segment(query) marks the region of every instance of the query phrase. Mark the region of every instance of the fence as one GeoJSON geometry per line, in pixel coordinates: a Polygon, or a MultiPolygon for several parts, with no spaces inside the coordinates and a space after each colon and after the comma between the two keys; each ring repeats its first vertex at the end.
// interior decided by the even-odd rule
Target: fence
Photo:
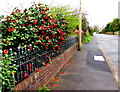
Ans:
{"type": "MultiPolygon", "coordinates": [[[[40,71],[40,67],[41,68],[50,63],[52,63],[52,60],[56,57],[62,53],[67,49],[73,45],[77,42],[77,40],[76,36],[74,36],[68,39],[64,42],[63,43],[60,48],[61,49],[60,51],[56,51],[44,49],[41,47],[37,49],[33,48],[32,50],[26,49],[29,47],[25,47],[22,51],[20,48],[17,48],[17,52],[19,52],[15,55],[14,56],[14,60],[13,58],[12,64],[16,64],[17,66],[17,71],[15,73],[15,78],[17,82],[16,84],[17,84],[29,76],[36,71],[40,71]]],[[[12,54],[12,49],[10,49],[10,50],[12,54]]],[[[33,47],[31,44],[31,48],[33,47]]]]}

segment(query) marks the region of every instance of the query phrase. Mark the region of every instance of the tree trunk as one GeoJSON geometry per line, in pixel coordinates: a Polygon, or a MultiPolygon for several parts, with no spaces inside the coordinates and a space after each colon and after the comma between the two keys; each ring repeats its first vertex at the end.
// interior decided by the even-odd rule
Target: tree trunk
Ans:
{"type": "Polygon", "coordinates": [[[114,36],[114,32],[113,30],[113,34],[114,36]]]}

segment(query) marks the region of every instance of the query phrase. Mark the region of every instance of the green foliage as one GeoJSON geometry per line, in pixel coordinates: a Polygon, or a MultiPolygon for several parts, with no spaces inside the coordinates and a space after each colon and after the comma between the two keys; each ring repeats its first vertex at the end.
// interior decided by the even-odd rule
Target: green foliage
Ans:
{"type": "Polygon", "coordinates": [[[73,33],[74,35],[74,31],[77,25],[79,25],[79,17],[78,10],[77,9],[73,10],[68,6],[63,6],[59,7],[51,7],[50,10],[51,10],[50,13],[54,16],[52,17],[58,18],[61,16],[58,16],[58,14],[62,16],[64,16],[65,19],[66,17],[66,22],[68,22],[68,29],[70,29],[72,35],[73,33]]]}
{"type": "Polygon", "coordinates": [[[82,13],[82,30],[84,33],[84,43],[89,42],[91,41],[93,34],[95,30],[95,29],[89,26],[89,23],[86,17],[87,14],[86,13],[82,13]]]}
{"type": "Polygon", "coordinates": [[[88,31],[91,36],[93,36],[94,31],[95,33],[94,28],[88,26],[88,31]]]}
{"type": "Polygon", "coordinates": [[[39,90],[38,88],[38,92],[50,92],[50,88],[49,90],[46,86],[42,86],[39,90]]]}
{"type": "Polygon", "coordinates": [[[114,18],[113,21],[108,23],[102,31],[102,33],[110,32],[114,32],[112,33],[115,34],[113,33],[119,31],[120,33],[120,19],[118,18],[114,18]]]}
{"type": "Polygon", "coordinates": [[[90,42],[92,38],[92,37],[88,31],[85,32],[84,40],[85,44],[87,42],[90,42]]]}
{"type": "Polygon", "coordinates": [[[12,64],[12,58],[14,58],[8,55],[6,55],[6,58],[5,56],[1,62],[2,66],[2,85],[4,85],[2,89],[4,92],[6,89],[9,90],[7,89],[11,90],[14,86],[16,82],[14,74],[15,71],[16,73],[17,66],[14,64],[12,64]]]}

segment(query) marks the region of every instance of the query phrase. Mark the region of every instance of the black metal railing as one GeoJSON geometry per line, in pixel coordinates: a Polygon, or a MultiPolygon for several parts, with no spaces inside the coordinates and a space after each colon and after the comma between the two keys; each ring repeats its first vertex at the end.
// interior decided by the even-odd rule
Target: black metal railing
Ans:
{"type": "MultiPolygon", "coordinates": [[[[56,51],[44,49],[41,47],[37,49],[33,48],[32,50],[27,49],[27,47],[25,47],[25,48],[21,50],[20,48],[17,48],[18,53],[15,53],[14,57],[14,61],[13,59],[12,64],[16,64],[17,66],[17,71],[15,73],[15,78],[17,82],[16,84],[17,84],[29,76],[36,71],[36,68],[37,69],[39,69],[45,66],[46,65],[44,64],[49,62],[49,60],[53,60],[56,57],[62,53],[67,49],[72,46],[76,43],[77,43],[77,39],[76,36],[72,36],[74,37],[69,38],[64,42],[63,43],[60,48],[61,50],[56,52],[56,51]]],[[[10,49],[10,50],[12,54],[12,49],[10,49]]],[[[32,49],[32,44],[31,47],[32,49]]],[[[40,71],[38,70],[37,70],[37,71],[40,71]]]]}

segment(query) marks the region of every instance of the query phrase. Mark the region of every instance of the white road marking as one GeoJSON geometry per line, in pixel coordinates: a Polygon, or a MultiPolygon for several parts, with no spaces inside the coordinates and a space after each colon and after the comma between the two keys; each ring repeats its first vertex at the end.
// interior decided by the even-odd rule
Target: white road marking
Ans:
{"type": "Polygon", "coordinates": [[[105,61],[104,57],[102,56],[96,56],[95,54],[94,59],[94,60],[99,61],[105,61]]]}

